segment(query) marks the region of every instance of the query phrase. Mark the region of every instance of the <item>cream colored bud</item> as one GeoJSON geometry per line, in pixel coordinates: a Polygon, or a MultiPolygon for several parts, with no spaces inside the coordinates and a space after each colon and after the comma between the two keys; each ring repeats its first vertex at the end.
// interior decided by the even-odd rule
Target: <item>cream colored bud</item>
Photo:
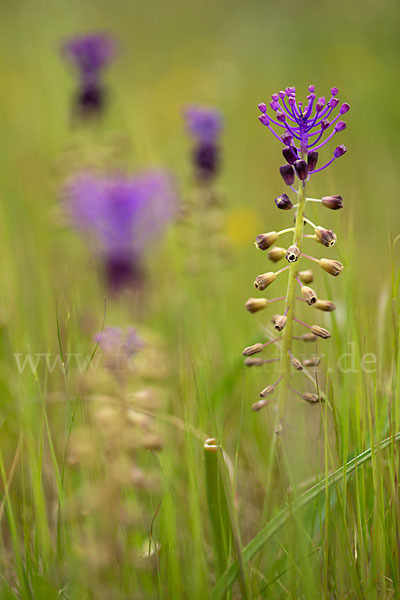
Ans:
{"type": "Polygon", "coordinates": [[[305,333],[301,336],[301,340],[302,340],[306,342],[312,342],[317,340],[317,336],[315,334],[311,333],[305,333]]]}
{"type": "Polygon", "coordinates": [[[317,300],[317,296],[315,291],[311,288],[307,286],[302,286],[301,289],[301,293],[304,299],[306,300],[307,304],[311,305],[315,304],[317,300]]]}
{"type": "Polygon", "coordinates": [[[281,315],[277,314],[273,314],[275,315],[272,315],[271,320],[272,324],[274,324],[275,326],[276,321],[279,317],[281,315]]]}
{"type": "Polygon", "coordinates": [[[276,278],[276,274],[273,272],[268,272],[257,276],[255,281],[254,283],[254,287],[259,290],[262,291],[268,287],[276,278]]]}
{"type": "Polygon", "coordinates": [[[268,259],[275,263],[280,261],[285,255],[287,251],[283,248],[279,247],[275,247],[268,251],[268,259]]]}
{"type": "Polygon", "coordinates": [[[245,365],[250,367],[253,366],[261,366],[264,364],[264,360],[260,358],[247,358],[244,362],[245,365]]]}
{"type": "Polygon", "coordinates": [[[318,241],[325,246],[328,247],[334,246],[336,242],[336,236],[335,234],[332,230],[328,230],[322,227],[318,226],[314,230],[315,235],[317,240],[318,241]]]}
{"type": "Polygon", "coordinates": [[[334,276],[337,276],[342,273],[343,269],[343,265],[338,261],[323,258],[319,260],[319,265],[326,271],[330,274],[334,276]]]}
{"type": "Polygon", "coordinates": [[[303,370],[303,366],[300,361],[296,358],[295,357],[291,357],[291,362],[293,366],[295,369],[300,371],[303,370]]]}
{"type": "Polygon", "coordinates": [[[303,366],[308,367],[318,366],[320,363],[320,358],[316,357],[311,357],[313,358],[306,359],[302,362],[303,366]]]}
{"type": "Polygon", "coordinates": [[[271,246],[275,243],[278,238],[278,233],[275,231],[271,231],[273,232],[264,233],[257,235],[256,239],[255,244],[259,249],[264,250],[268,249],[271,246]]]}
{"type": "Polygon", "coordinates": [[[249,298],[246,302],[245,304],[245,308],[251,313],[255,313],[263,309],[267,306],[268,302],[268,300],[264,298],[249,298]]]}
{"type": "Polygon", "coordinates": [[[296,245],[291,245],[287,250],[286,254],[286,258],[288,262],[293,263],[297,261],[301,253],[299,249],[296,245]]]}
{"type": "Polygon", "coordinates": [[[314,403],[318,402],[319,398],[317,394],[310,393],[306,392],[307,393],[303,393],[302,396],[303,400],[308,401],[306,402],[314,403]]]}
{"type": "Polygon", "coordinates": [[[317,301],[314,305],[314,307],[320,310],[328,312],[333,311],[336,309],[336,305],[332,302],[327,300],[317,300],[317,301]]]}
{"type": "Polygon", "coordinates": [[[275,389],[275,386],[273,385],[268,385],[267,387],[263,389],[260,393],[260,397],[264,398],[265,397],[273,393],[275,389]]]}
{"type": "Polygon", "coordinates": [[[317,325],[313,325],[311,328],[311,332],[317,336],[323,338],[323,339],[327,339],[331,337],[331,335],[328,330],[325,329],[320,327],[317,325]]]}
{"type": "Polygon", "coordinates": [[[307,284],[312,283],[313,279],[314,279],[312,270],[307,270],[299,272],[299,279],[305,284],[307,284]]]}
{"type": "Polygon", "coordinates": [[[245,348],[242,352],[242,355],[246,356],[250,356],[254,354],[258,353],[262,351],[264,347],[262,343],[257,343],[253,345],[245,348]]]}
{"type": "Polygon", "coordinates": [[[287,321],[287,317],[284,315],[280,315],[276,318],[275,323],[275,329],[279,330],[277,331],[281,331],[283,330],[285,326],[287,321]]]}
{"type": "Polygon", "coordinates": [[[258,411],[260,410],[268,404],[270,400],[259,400],[261,401],[255,402],[252,406],[252,410],[254,411],[258,411]]]}

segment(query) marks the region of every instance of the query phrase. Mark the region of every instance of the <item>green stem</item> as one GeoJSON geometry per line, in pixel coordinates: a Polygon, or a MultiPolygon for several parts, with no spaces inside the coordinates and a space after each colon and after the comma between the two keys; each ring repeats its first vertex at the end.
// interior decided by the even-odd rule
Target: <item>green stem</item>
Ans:
{"type": "MultiPolygon", "coordinates": [[[[283,331],[283,337],[281,345],[280,364],[280,371],[283,376],[283,380],[280,385],[279,406],[279,417],[282,418],[284,414],[287,388],[289,382],[291,365],[289,353],[292,347],[292,330],[294,313],[294,309],[296,298],[296,286],[298,285],[296,280],[299,270],[299,262],[297,261],[290,265],[287,293],[286,297],[287,315],[287,320],[285,328],[283,331]]],[[[304,225],[303,225],[306,201],[305,182],[300,181],[299,186],[297,213],[293,239],[293,245],[297,245],[300,251],[302,242],[303,232],[304,225]]]]}

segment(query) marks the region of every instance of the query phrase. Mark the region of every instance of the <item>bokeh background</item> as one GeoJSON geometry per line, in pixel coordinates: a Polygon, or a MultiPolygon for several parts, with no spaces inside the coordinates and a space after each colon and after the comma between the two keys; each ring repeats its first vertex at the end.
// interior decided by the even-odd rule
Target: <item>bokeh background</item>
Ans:
{"type": "MultiPolygon", "coordinates": [[[[252,245],[257,233],[289,226],[287,214],[276,211],[273,199],[284,191],[278,169],[282,161],[279,145],[259,122],[257,105],[278,90],[293,84],[305,96],[309,84],[315,84],[317,95],[329,95],[331,86],[339,87],[339,98],[350,103],[346,131],[340,136],[349,153],[312,180],[311,196],[342,194],[345,210],[310,212],[339,235],[334,255],[346,265],[343,276],[330,282],[321,276],[320,283],[337,305],[333,338],[324,350],[332,370],[331,383],[342,425],[350,419],[348,445],[361,450],[366,438],[362,410],[351,412],[358,382],[363,381],[364,398],[387,393],[386,384],[392,373],[396,325],[391,278],[398,265],[399,249],[391,245],[400,231],[398,176],[400,110],[399,45],[400,8],[396,0],[344,2],[193,1],[185,2],[15,0],[0,5],[0,212],[1,422],[5,471],[9,473],[22,427],[24,437],[13,492],[14,510],[22,515],[17,527],[28,548],[29,528],[40,540],[35,558],[48,585],[60,588],[60,579],[71,581],[71,597],[124,597],[135,589],[138,597],[186,597],[189,584],[195,597],[208,598],[210,581],[201,447],[204,436],[218,436],[238,469],[238,492],[243,535],[246,542],[279,502],[280,492],[270,481],[270,443],[274,414],[255,414],[249,409],[270,376],[268,371],[244,372],[240,350],[258,340],[267,317],[246,313],[243,302],[254,293],[253,278],[265,270],[265,256],[252,245]],[[55,541],[57,485],[54,481],[54,454],[43,429],[50,428],[57,456],[62,457],[66,423],[65,394],[75,399],[82,394],[79,373],[70,373],[67,383],[58,371],[19,374],[13,353],[58,353],[60,339],[74,352],[91,353],[94,334],[102,328],[106,295],[106,326],[136,325],[161,351],[148,357],[143,380],[157,389],[158,403],[143,406],[155,416],[163,449],[140,460],[146,477],[154,467],[159,483],[132,502],[139,511],[126,546],[132,554],[95,561],[100,543],[109,548],[109,536],[84,535],[74,508],[63,523],[69,534],[62,566],[51,558],[55,541]],[[215,225],[227,253],[222,258],[193,220],[186,230],[177,222],[147,256],[148,278],[142,296],[109,297],[86,243],[68,226],[59,204],[59,188],[71,172],[88,164],[134,171],[153,166],[167,167],[176,177],[183,205],[192,192],[190,144],[183,127],[182,109],[191,102],[215,107],[223,111],[222,168],[216,187],[225,200],[215,225]],[[121,52],[104,77],[111,96],[103,119],[93,124],[71,124],[70,106],[75,80],[60,56],[60,43],[68,36],[89,31],[107,31],[118,40],[121,52]],[[162,498],[157,534],[168,549],[157,564],[130,571],[139,547],[149,539],[150,522],[162,498]],[[370,351],[378,356],[377,372],[371,375],[335,373],[336,358],[349,349],[349,342],[355,342],[357,355],[370,351]],[[39,452],[45,453],[44,478],[41,507],[32,508],[23,480],[32,471],[33,489],[39,452]],[[188,247],[194,254],[195,267],[187,269],[188,247]],[[48,404],[48,421],[43,425],[42,403],[48,404]],[[97,574],[93,579],[80,572],[81,565],[97,574]]],[[[290,426],[295,479],[302,482],[324,464],[319,407],[295,407],[290,426]]],[[[98,491],[98,467],[66,477],[66,505],[85,488],[83,504],[98,491]]],[[[2,558],[7,582],[15,580],[8,522],[3,516],[2,558]]],[[[93,373],[85,383],[83,394],[115,392],[104,374],[93,373]]],[[[87,427],[87,409],[79,407],[74,426],[87,427]]],[[[336,464],[341,448],[334,442],[330,465],[336,464]]],[[[327,430],[334,429],[334,419],[328,418],[327,430]]],[[[332,315],[327,315],[321,323],[331,324],[332,315]]],[[[88,529],[97,531],[94,517],[88,529]]]]}

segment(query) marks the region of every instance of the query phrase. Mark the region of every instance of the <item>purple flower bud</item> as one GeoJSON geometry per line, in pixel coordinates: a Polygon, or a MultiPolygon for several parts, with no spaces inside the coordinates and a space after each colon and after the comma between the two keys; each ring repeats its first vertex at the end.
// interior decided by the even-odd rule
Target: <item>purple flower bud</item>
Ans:
{"type": "Polygon", "coordinates": [[[282,89],[279,93],[279,97],[282,99],[285,98],[286,94],[282,89]]]}
{"type": "Polygon", "coordinates": [[[308,153],[307,163],[308,161],[308,169],[309,171],[313,171],[315,168],[317,164],[318,160],[318,156],[319,156],[317,151],[312,151],[308,153]]]}
{"type": "Polygon", "coordinates": [[[297,153],[293,147],[291,146],[286,146],[282,151],[282,153],[287,162],[291,165],[293,165],[298,158],[297,153]]]}
{"type": "Polygon", "coordinates": [[[278,111],[280,112],[277,112],[277,116],[276,116],[278,121],[283,122],[285,122],[286,118],[284,113],[282,111],[278,111]]]}
{"type": "Polygon", "coordinates": [[[287,96],[290,96],[295,95],[296,91],[296,88],[292,86],[291,87],[287,87],[285,90],[287,96]]]}
{"type": "Polygon", "coordinates": [[[330,123],[328,119],[324,119],[321,123],[321,126],[322,130],[323,130],[327,129],[330,125],[330,123]]]}
{"type": "Polygon", "coordinates": [[[311,93],[313,93],[315,90],[315,85],[310,85],[309,88],[308,88],[311,93]]]}
{"type": "Polygon", "coordinates": [[[270,121],[267,115],[265,114],[263,114],[259,116],[259,119],[262,124],[266,126],[268,126],[270,121]]]}
{"type": "Polygon", "coordinates": [[[332,96],[336,96],[338,92],[338,88],[337,87],[333,87],[332,89],[331,87],[331,92],[332,96]]]}
{"type": "Polygon", "coordinates": [[[336,98],[331,98],[330,102],[329,100],[329,105],[334,109],[339,104],[339,100],[336,98]]]}
{"type": "Polygon", "coordinates": [[[307,178],[308,174],[308,170],[307,163],[302,159],[295,161],[294,165],[297,175],[298,176],[300,180],[304,180],[307,178]]]}
{"type": "Polygon", "coordinates": [[[279,100],[279,95],[277,93],[273,93],[275,94],[272,94],[272,100],[277,101],[279,100]]]}
{"type": "Polygon", "coordinates": [[[349,111],[350,107],[351,106],[347,103],[345,102],[341,105],[340,110],[340,114],[344,114],[349,111]]]}
{"type": "Polygon", "coordinates": [[[346,123],[343,121],[338,121],[335,126],[335,131],[337,132],[344,131],[342,130],[346,129],[346,123]]]}
{"type": "Polygon", "coordinates": [[[333,210],[337,210],[342,208],[343,206],[343,201],[342,196],[338,195],[334,195],[332,196],[328,196],[322,197],[322,204],[326,207],[333,210]]]}
{"type": "Polygon", "coordinates": [[[336,147],[334,151],[334,154],[335,158],[341,157],[342,156],[347,152],[347,148],[343,145],[339,145],[341,146],[336,147]]]}
{"type": "Polygon", "coordinates": [[[286,185],[291,185],[294,183],[294,179],[295,173],[293,167],[290,165],[284,165],[280,167],[280,173],[286,185]]]}
{"type": "Polygon", "coordinates": [[[290,145],[293,139],[293,138],[292,134],[288,131],[285,131],[281,136],[282,141],[287,145],[290,145]]]}
{"type": "Polygon", "coordinates": [[[267,108],[265,103],[260,103],[258,106],[259,110],[263,113],[266,113],[267,108]]]}
{"type": "Polygon", "coordinates": [[[295,98],[296,97],[290,96],[289,95],[288,102],[292,107],[294,105],[296,101],[295,98]]]}
{"type": "Polygon", "coordinates": [[[282,195],[276,198],[275,199],[275,203],[278,208],[284,210],[288,210],[292,209],[293,205],[290,199],[287,194],[282,194],[282,195]]]}
{"type": "Polygon", "coordinates": [[[270,102],[270,106],[273,111],[278,111],[280,108],[279,103],[273,100],[270,102]]]}
{"type": "Polygon", "coordinates": [[[316,105],[316,111],[319,112],[322,110],[325,104],[325,97],[320,97],[317,102],[316,105]]]}

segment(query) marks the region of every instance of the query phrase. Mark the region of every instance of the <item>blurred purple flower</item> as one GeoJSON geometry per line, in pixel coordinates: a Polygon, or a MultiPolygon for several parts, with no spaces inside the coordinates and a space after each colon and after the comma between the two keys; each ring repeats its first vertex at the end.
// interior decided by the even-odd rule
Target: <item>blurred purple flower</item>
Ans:
{"type": "Polygon", "coordinates": [[[138,176],[130,177],[119,174],[105,176],[89,172],[82,172],[71,178],[65,185],[62,192],[62,201],[73,226],[91,242],[103,260],[109,284],[112,290],[117,291],[123,287],[140,282],[142,257],[147,247],[160,236],[177,211],[177,193],[171,176],[163,171],[151,171],[138,176]]]}
{"type": "Polygon", "coordinates": [[[122,355],[128,359],[138,352],[144,345],[144,343],[133,327],[127,327],[125,331],[118,327],[106,327],[103,332],[96,334],[94,339],[97,342],[104,353],[110,356],[114,356],[122,355]]]}
{"type": "Polygon", "coordinates": [[[184,116],[186,123],[186,128],[189,135],[193,137],[195,143],[193,151],[193,160],[198,180],[203,183],[208,183],[217,175],[220,163],[220,150],[218,144],[218,139],[222,130],[223,122],[221,112],[214,108],[210,108],[192,105],[184,110],[184,116]]]}

